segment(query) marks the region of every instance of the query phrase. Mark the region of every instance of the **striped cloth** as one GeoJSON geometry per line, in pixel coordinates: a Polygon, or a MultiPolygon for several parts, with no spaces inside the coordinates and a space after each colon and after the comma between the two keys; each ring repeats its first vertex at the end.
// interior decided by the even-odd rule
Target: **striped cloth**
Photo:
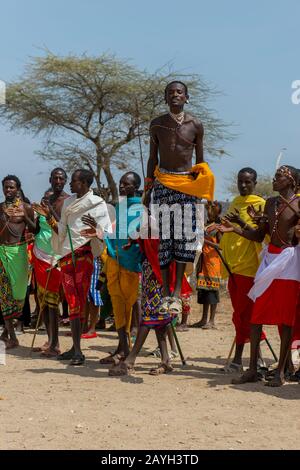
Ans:
{"type": "Polygon", "coordinates": [[[88,296],[95,306],[103,306],[103,302],[101,298],[100,290],[97,290],[97,286],[101,271],[102,271],[103,265],[103,264],[100,257],[94,257],[93,273],[91,278],[91,282],[88,296]]]}

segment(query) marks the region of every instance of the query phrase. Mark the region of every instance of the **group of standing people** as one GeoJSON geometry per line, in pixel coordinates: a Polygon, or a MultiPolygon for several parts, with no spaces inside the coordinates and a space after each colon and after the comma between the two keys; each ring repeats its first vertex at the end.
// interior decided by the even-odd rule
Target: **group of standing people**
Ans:
{"type": "Polygon", "coordinates": [[[188,266],[193,265],[197,275],[198,303],[203,305],[203,316],[196,326],[213,329],[219,294],[221,272],[228,277],[228,287],[234,311],[233,320],[236,332],[234,358],[230,366],[233,370],[242,371],[242,355],[245,342],[251,341],[250,369],[233,383],[243,383],[257,380],[257,366],[260,340],[264,338],[262,324],[277,324],[280,330],[281,346],[278,368],[268,383],[273,386],[284,384],[284,374],[299,312],[300,255],[298,241],[300,237],[299,222],[299,171],[287,165],[279,168],[274,177],[274,189],[280,195],[266,200],[254,194],[258,174],[251,168],[244,168],[238,172],[237,184],[240,195],[234,199],[226,216],[221,219],[222,206],[213,200],[214,176],[203,158],[203,125],[183,109],[189,98],[187,86],[178,80],[167,84],[165,98],[169,112],[153,120],[150,126],[150,152],[142,200],[138,195],[142,179],[134,172],[124,173],[119,184],[119,200],[112,215],[106,202],[92,191],[93,175],[88,169],[78,169],[72,175],[70,185],[71,197],[65,192],[66,172],[61,168],[54,169],[50,176],[50,186],[39,204],[28,204],[22,195],[21,184],[17,176],[9,175],[2,181],[5,200],[0,206],[0,298],[5,327],[1,337],[8,349],[19,346],[12,320],[20,315],[26,294],[28,275],[27,244],[33,240],[32,260],[37,286],[37,295],[48,336],[46,344],[38,348],[44,356],[67,360],[74,366],[84,364],[85,358],[81,349],[82,326],[91,285],[97,286],[97,277],[104,265],[108,291],[110,295],[119,342],[115,352],[99,361],[110,366],[109,374],[113,376],[127,375],[132,372],[134,364],[151,328],[155,329],[161,356],[161,364],[149,373],[156,375],[172,371],[167,345],[167,337],[172,341],[171,324],[175,317],[182,315],[182,330],[186,327],[187,314],[183,300],[191,291],[186,275],[188,266]],[[58,336],[58,316],[62,293],[68,304],[73,345],[70,350],[61,354],[58,336]],[[207,200],[207,222],[201,256],[195,264],[199,241],[198,206],[202,199],[207,200]],[[133,348],[129,335],[133,306],[138,300],[140,291],[142,316],[133,348]],[[151,222],[156,221],[157,234],[151,237],[151,222]],[[195,149],[196,165],[192,164],[195,149]],[[180,209],[176,216],[175,207],[180,209]]]}

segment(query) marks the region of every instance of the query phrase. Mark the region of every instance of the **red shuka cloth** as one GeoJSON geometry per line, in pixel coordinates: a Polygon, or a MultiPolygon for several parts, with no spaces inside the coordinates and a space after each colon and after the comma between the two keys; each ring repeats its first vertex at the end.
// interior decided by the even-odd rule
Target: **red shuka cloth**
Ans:
{"type": "Polygon", "coordinates": [[[51,269],[50,276],[48,282],[47,281],[49,273],[48,269],[52,266],[46,262],[39,259],[32,253],[32,261],[34,269],[35,278],[38,285],[45,289],[47,284],[47,292],[48,291],[58,293],[60,289],[61,283],[61,271],[56,268],[51,269]]]}
{"type": "Polygon", "coordinates": [[[299,282],[295,280],[275,279],[265,292],[261,296],[257,298],[254,304],[251,322],[253,324],[280,325],[294,326],[296,317],[298,300],[299,298],[299,282]]]}
{"type": "MultiPolygon", "coordinates": [[[[232,305],[234,310],[232,319],[236,332],[236,344],[239,345],[250,341],[251,319],[253,307],[253,302],[247,295],[254,283],[254,278],[238,274],[233,274],[229,277],[228,288],[230,294],[232,305]]],[[[261,340],[266,339],[266,334],[262,332],[261,340]]]]}
{"type": "MultiPolygon", "coordinates": [[[[299,289],[299,294],[297,308],[294,326],[293,325],[292,338],[292,346],[291,344],[292,349],[299,349],[300,347],[300,287],[299,289]]],[[[279,334],[281,338],[282,332],[282,325],[279,325],[278,328],[279,334]]]]}
{"type": "Polygon", "coordinates": [[[84,322],[84,308],[87,300],[87,296],[90,285],[92,273],[93,273],[93,256],[90,247],[85,246],[75,250],[76,263],[74,268],[72,260],[72,255],[70,254],[64,257],[61,261],[62,284],[64,292],[69,308],[69,316],[71,321],[79,318],[84,322]]]}

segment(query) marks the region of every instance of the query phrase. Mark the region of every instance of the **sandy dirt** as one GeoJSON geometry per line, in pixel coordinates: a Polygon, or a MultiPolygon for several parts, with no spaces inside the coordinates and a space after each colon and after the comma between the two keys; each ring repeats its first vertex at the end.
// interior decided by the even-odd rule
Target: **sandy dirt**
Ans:
{"type": "MultiPolygon", "coordinates": [[[[175,371],[171,374],[153,378],[148,373],[150,368],[160,360],[146,356],[156,345],[155,334],[151,332],[136,365],[136,375],[124,378],[110,378],[107,374],[107,367],[99,365],[99,359],[116,346],[116,333],[100,332],[97,339],[83,341],[83,349],[87,359],[85,367],[74,368],[54,359],[42,359],[37,352],[29,358],[29,348],[32,338],[32,331],[27,331],[20,339],[21,346],[7,355],[6,366],[0,364],[0,449],[203,449],[299,449],[300,415],[300,385],[290,383],[276,390],[265,387],[262,382],[240,386],[230,385],[231,376],[221,373],[220,369],[225,363],[234,335],[229,301],[225,297],[220,305],[217,321],[218,329],[209,331],[194,328],[178,335],[189,365],[182,367],[179,360],[174,361],[175,371]]],[[[277,352],[279,343],[276,328],[267,328],[268,336],[277,352]]],[[[70,348],[71,339],[65,335],[66,329],[62,329],[60,338],[62,349],[70,348]]],[[[200,315],[198,306],[194,304],[191,321],[198,320],[200,315]]],[[[35,345],[42,345],[45,339],[45,333],[40,331],[35,345]]],[[[264,357],[271,359],[269,351],[263,346],[264,357]]],[[[244,365],[248,363],[249,349],[247,345],[244,365]]]]}

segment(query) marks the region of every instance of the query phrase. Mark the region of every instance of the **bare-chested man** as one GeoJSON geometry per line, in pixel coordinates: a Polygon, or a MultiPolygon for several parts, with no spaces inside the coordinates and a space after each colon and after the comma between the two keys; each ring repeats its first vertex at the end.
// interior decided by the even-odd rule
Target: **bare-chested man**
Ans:
{"type": "MultiPolygon", "coordinates": [[[[40,348],[35,348],[35,351],[41,351],[43,356],[49,357],[56,356],[60,353],[58,341],[58,323],[61,283],[61,271],[54,267],[58,258],[53,251],[51,242],[52,236],[52,230],[44,216],[39,215],[37,222],[36,233],[33,254],[34,269],[37,285],[37,289],[39,305],[42,310],[44,320],[48,336],[48,341],[40,348]]],[[[51,185],[51,190],[46,191],[42,200],[42,204],[48,206],[56,221],[60,221],[62,207],[65,200],[69,195],[63,191],[67,180],[67,173],[61,168],[55,168],[51,173],[49,181],[51,185]]]]}
{"type": "Polygon", "coordinates": [[[182,312],[182,304],[180,294],[186,263],[194,261],[195,252],[188,243],[188,238],[186,231],[194,232],[196,228],[196,208],[197,198],[203,198],[212,199],[214,180],[212,174],[203,160],[203,125],[194,117],[183,110],[189,98],[187,86],[178,80],[168,84],[165,90],[165,100],[169,107],[170,112],[151,121],[150,129],[150,155],[147,168],[147,177],[145,183],[144,204],[149,207],[152,191],[154,208],[160,206],[159,222],[160,236],[159,261],[162,275],[164,296],[160,309],[160,313],[169,312],[177,314],[182,312]],[[176,263],[176,283],[174,291],[170,293],[169,266],[174,259],[176,263]],[[164,211],[163,207],[170,213],[170,222],[166,228],[163,224],[163,217],[164,211]],[[170,210],[175,204],[181,208],[181,214],[178,218],[170,210]],[[196,166],[192,167],[193,152],[195,148],[196,166]],[[180,236],[175,235],[178,226],[182,230],[180,236]]]}
{"type": "Polygon", "coordinates": [[[250,368],[239,378],[232,381],[235,385],[249,382],[254,382],[258,380],[257,369],[257,362],[259,346],[263,324],[272,325],[282,325],[281,343],[279,363],[274,377],[266,384],[274,387],[281,386],[284,382],[284,371],[291,343],[293,326],[295,321],[299,296],[300,268],[300,247],[297,243],[295,227],[299,220],[299,198],[295,193],[297,186],[297,170],[289,166],[282,166],[277,170],[273,182],[273,189],[279,192],[279,196],[268,199],[257,230],[246,225],[243,229],[232,225],[228,216],[226,221],[219,227],[222,232],[234,232],[252,241],[262,242],[266,234],[270,235],[271,239],[255,278],[253,286],[248,295],[254,302],[251,320],[251,347],[250,368]]]}
{"type": "Polygon", "coordinates": [[[5,328],[1,336],[1,340],[5,341],[7,349],[15,348],[19,345],[15,332],[13,324],[13,319],[21,316],[24,302],[26,295],[28,279],[28,267],[27,244],[25,237],[26,228],[31,233],[34,229],[34,215],[31,206],[23,201],[19,196],[21,188],[20,180],[14,175],[9,175],[2,180],[3,191],[6,201],[0,204],[0,294],[1,308],[5,324],[5,328]]]}

